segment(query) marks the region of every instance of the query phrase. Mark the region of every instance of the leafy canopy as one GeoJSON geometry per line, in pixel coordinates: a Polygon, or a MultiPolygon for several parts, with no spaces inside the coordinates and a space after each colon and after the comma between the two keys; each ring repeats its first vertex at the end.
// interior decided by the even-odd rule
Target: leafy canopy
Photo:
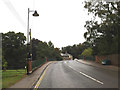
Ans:
{"type": "Polygon", "coordinates": [[[84,36],[88,42],[90,42],[92,46],[94,56],[95,55],[102,55],[111,54],[120,53],[120,50],[118,48],[118,44],[120,44],[120,40],[118,40],[118,36],[120,36],[120,29],[119,31],[120,23],[120,1],[118,2],[111,2],[101,1],[103,2],[99,2],[93,5],[92,4],[91,2],[85,2],[84,9],[85,7],[88,11],[88,14],[92,14],[93,15],[93,19],[88,21],[87,20],[85,26],[87,30],[88,31],[84,33],[84,36]],[[98,18],[102,19],[100,20],[102,21],[98,22],[98,18]]]}

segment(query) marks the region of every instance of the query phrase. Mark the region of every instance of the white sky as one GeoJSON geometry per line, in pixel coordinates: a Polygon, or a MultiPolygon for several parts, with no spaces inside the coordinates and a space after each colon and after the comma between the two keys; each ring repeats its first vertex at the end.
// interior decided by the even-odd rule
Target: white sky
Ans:
{"type": "Polygon", "coordinates": [[[40,40],[48,42],[48,41],[52,41],[55,47],[59,47],[60,48],[69,45],[77,44],[82,43],[85,41],[83,35],[86,30],[84,27],[85,23],[85,21],[90,19],[90,16],[88,16],[87,12],[84,8],[84,5],[81,3],[85,0],[0,0],[0,12],[1,10],[0,19],[0,32],[7,33],[5,32],[12,31],[17,32],[21,32],[25,34],[26,37],[27,35],[27,22],[28,8],[30,8],[30,10],[37,10],[38,14],[39,12],[39,17],[33,17],[32,14],[34,13],[30,12],[30,27],[32,30],[32,37],[36,38],[40,40]]]}

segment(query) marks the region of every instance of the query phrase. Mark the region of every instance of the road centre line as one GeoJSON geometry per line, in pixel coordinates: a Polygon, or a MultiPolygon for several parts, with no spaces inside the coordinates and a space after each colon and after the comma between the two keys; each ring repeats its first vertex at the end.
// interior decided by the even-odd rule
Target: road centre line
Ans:
{"type": "Polygon", "coordinates": [[[38,90],[37,89],[39,86],[46,72],[48,68],[48,65],[47,67],[38,81],[34,88],[34,90],[38,90]]]}
{"type": "Polygon", "coordinates": [[[73,69],[73,67],[66,64],[66,65],[72,69],[77,72],[90,79],[98,83],[103,85],[104,83],[88,75],[82,72],[78,72],[77,70],[73,69]]]}
{"type": "Polygon", "coordinates": [[[63,63],[68,63],[66,61],[63,63]]]}

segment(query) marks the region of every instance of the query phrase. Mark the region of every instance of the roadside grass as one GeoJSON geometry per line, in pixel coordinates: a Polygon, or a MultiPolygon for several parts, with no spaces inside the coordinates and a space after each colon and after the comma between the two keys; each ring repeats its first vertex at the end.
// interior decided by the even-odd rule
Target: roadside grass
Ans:
{"type": "Polygon", "coordinates": [[[17,70],[10,70],[2,71],[2,88],[8,88],[12,85],[16,83],[16,82],[20,80],[24,77],[25,77],[25,70],[23,69],[19,69],[17,70]]]}

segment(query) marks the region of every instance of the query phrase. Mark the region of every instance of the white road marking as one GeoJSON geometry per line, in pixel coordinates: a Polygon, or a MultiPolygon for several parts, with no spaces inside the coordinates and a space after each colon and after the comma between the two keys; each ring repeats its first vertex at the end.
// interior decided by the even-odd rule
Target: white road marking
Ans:
{"type": "Polygon", "coordinates": [[[68,63],[66,61],[63,63],[68,63]]]}
{"type": "Polygon", "coordinates": [[[72,69],[77,72],[90,79],[100,84],[104,84],[104,83],[88,75],[82,72],[79,72],[73,68],[73,67],[66,64],[66,65],[72,69]]]}

